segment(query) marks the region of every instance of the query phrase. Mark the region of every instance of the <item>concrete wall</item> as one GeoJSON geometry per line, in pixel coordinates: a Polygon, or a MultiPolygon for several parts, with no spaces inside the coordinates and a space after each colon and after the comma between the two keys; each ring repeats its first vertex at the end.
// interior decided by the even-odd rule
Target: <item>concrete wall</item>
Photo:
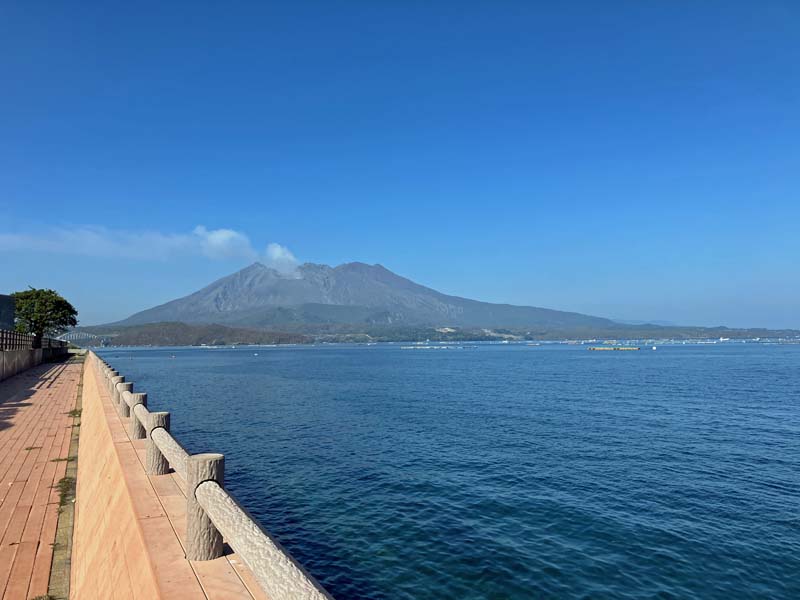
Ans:
{"type": "Polygon", "coordinates": [[[26,370],[42,363],[44,350],[39,349],[35,350],[0,351],[0,381],[4,380],[26,370]]]}
{"type": "Polygon", "coordinates": [[[4,351],[0,351],[0,382],[15,375],[40,364],[58,357],[58,356],[67,354],[67,349],[54,349],[47,348],[45,349],[4,351]]]}
{"type": "Polygon", "coordinates": [[[84,371],[76,501],[76,517],[73,535],[73,543],[70,599],[77,600],[136,599],[156,600],[162,597],[153,568],[124,473],[124,468],[109,426],[93,370],[94,357],[86,361],[84,371]]]}

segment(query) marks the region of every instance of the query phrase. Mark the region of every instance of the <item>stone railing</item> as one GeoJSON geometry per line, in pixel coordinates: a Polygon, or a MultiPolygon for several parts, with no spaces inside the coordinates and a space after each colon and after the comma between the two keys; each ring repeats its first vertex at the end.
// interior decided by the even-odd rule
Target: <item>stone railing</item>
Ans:
{"type": "Polygon", "coordinates": [[[211,560],[223,556],[223,537],[250,569],[270,600],[333,600],[321,586],[282,546],[261,528],[224,488],[224,456],[220,454],[188,454],[170,433],[170,412],[150,412],[147,407],[147,394],[133,391],[133,383],[129,382],[101,358],[97,357],[99,373],[120,416],[129,418],[129,434],[132,439],[146,439],[146,470],[149,475],[165,475],[171,468],[186,481],[187,517],[186,537],[184,544],[187,560],[211,560]]]}

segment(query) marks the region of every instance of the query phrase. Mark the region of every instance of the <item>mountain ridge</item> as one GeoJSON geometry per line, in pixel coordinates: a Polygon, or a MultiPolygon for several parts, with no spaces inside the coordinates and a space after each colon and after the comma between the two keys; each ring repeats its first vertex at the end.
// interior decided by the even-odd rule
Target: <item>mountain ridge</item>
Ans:
{"type": "Polygon", "coordinates": [[[188,295],[139,312],[112,325],[126,326],[169,321],[218,324],[251,327],[272,327],[287,323],[349,323],[353,324],[458,327],[521,327],[584,328],[613,326],[615,321],[599,317],[538,307],[488,303],[445,294],[392,272],[382,265],[351,262],[332,267],[324,264],[304,263],[290,273],[284,273],[261,263],[255,262],[188,295]]]}

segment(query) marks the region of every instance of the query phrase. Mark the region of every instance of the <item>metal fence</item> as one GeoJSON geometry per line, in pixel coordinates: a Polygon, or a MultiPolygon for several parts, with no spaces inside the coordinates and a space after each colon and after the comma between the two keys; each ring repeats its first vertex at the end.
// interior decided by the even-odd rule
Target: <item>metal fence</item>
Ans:
{"type": "Polygon", "coordinates": [[[111,401],[120,416],[127,421],[129,436],[133,439],[146,439],[146,470],[149,475],[165,475],[172,468],[186,481],[187,523],[184,543],[186,556],[189,560],[212,560],[223,555],[223,537],[249,568],[271,600],[333,600],[323,587],[275,540],[257,524],[224,487],[224,456],[220,454],[189,454],[170,433],[170,412],[150,412],[147,407],[147,393],[133,392],[133,383],[129,382],[101,358],[92,353],[94,365],[111,397],[111,401]]]}
{"type": "MultiPolygon", "coordinates": [[[[30,334],[25,334],[14,331],[4,330],[0,329],[0,351],[8,351],[33,349],[35,336],[30,334]]],[[[68,346],[68,342],[58,340],[50,338],[42,338],[41,348],[63,348],[68,346]]]]}

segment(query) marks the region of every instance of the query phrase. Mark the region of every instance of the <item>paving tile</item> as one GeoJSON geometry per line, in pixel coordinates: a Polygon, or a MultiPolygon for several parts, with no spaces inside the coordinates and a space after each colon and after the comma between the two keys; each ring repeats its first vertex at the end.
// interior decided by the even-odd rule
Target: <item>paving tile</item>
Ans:
{"type": "Polygon", "coordinates": [[[28,594],[29,599],[34,597],[47,595],[50,572],[53,556],[53,549],[52,542],[47,542],[44,540],[55,540],[58,517],[57,508],[54,507],[46,512],[40,535],[40,540],[34,562],[28,594]]]}
{"type": "Polygon", "coordinates": [[[209,598],[235,598],[242,594],[242,580],[224,555],[223,557],[210,561],[193,561],[192,565],[203,587],[203,589],[209,598]]]}
{"type": "MultiPolygon", "coordinates": [[[[0,588],[5,592],[5,588],[6,588],[16,555],[18,544],[8,545],[0,547],[0,588]]],[[[6,598],[5,594],[3,592],[3,598],[6,598]]],[[[12,600],[10,596],[8,600],[12,600]]]]}
{"type": "Polygon", "coordinates": [[[39,543],[38,540],[33,542],[23,542],[18,545],[13,566],[5,592],[5,597],[9,599],[26,597],[30,582],[37,548],[39,543]]]}

